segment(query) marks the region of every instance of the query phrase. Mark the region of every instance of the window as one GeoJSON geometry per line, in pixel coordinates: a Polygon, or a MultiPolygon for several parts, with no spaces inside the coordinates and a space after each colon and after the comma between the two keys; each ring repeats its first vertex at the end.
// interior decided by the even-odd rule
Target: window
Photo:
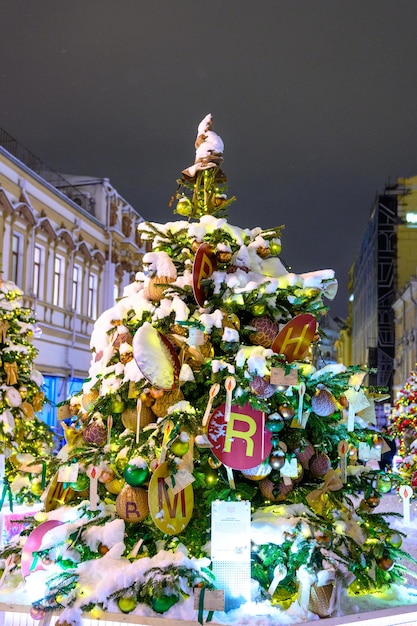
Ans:
{"type": "Polygon", "coordinates": [[[92,273],[89,274],[88,289],[88,309],[87,314],[90,318],[95,319],[97,318],[97,276],[92,273]]]}
{"type": "Polygon", "coordinates": [[[21,275],[21,258],[23,249],[21,236],[13,233],[12,240],[12,250],[11,273],[11,280],[19,286],[21,275]]]}
{"type": "Polygon", "coordinates": [[[61,256],[56,256],[54,263],[53,286],[53,305],[63,307],[64,305],[64,271],[65,265],[64,260],[61,256]]]}
{"type": "Polygon", "coordinates": [[[77,312],[77,313],[81,313],[81,284],[82,270],[80,266],[74,265],[73,269],[72,282],[72,287],[71,308],[77,312]]]}
{"type": "Polygon", "coordinates": [[[43,249],[39,245],[35,245],[34,249],[33,270],[33,282],[32,286],[33,294],[36,298],[40,298],[40,294],[41,284],[40,286],[41,278],[41,274],[43,253],[43,249]]]}

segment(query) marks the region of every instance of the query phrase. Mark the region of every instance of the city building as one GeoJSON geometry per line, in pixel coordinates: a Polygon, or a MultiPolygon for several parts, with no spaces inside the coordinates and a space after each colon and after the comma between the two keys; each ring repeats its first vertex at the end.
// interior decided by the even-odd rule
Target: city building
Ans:
{"type": "Polygon", "coordinates": [[[137,226],[143,219],[106,179],[62,175],[53,171],[16,141],[5,131],[0,129],[0,228],[1,266],[3,279],[14,281],[24,294],[24,305],[33,310],[37,321],[37,330],[34,345],[38,351],[36,365],[45,377],[45,392],[49,401],[44,410],[44,418],[51,426],[56,424],[56,404],[78,390],[87,374],[91,359],[90,340],[94,322],[102,312],[111,307],[140,269],[144,248],[137,233],[137,226]]]}
{"type": "MultiPolygon", "coordinates": [[[[369,377],[368,384],[386,388],[393,400],[396,384],[397,352],[399,348],[398,334],[400,325],[396,317],[405,313],[398,301],[398,294],[404,291],[412,276],[416,274],[417,258],[417,177],[407,179],[402,177],[394,184],[386,185],[384,192],[376,197],[358,255],[351,269],[351,320],[352,364],[367,364],[374,372],[369,377]]],[[[376,416],[380,423],[384,423],[383,406],[377,407],[381,414],[376,416]]],[[[408,290],[410,301],[413,292],[408,290]]],[[[407,333],[412,331],[407,326],[407,333]]]]}

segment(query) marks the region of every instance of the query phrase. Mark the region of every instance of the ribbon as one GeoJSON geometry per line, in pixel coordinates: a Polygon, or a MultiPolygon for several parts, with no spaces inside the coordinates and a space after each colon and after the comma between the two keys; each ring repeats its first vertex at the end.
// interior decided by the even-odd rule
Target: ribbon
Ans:
{"type": "Polygon", "coordinates": [[[6,321],[0,321],[0,340],[2,343],[6,343],[8,329],[9,327],[9,323],[6,321]]]}
{"type": "Polygon", "coordinates": [[[17,375],[18,369],[16,361],[12,363],[8,363],[4,362],[4,367],[6,374],[6,384],[9,385],[15,385],[18,381],[17,375]]]}
{"type": "Polygon", "coordinates": [[[338,491],[344,486],[340,476],[340,472],[332,469],[327,472],[324,478],[324,482],[322,486],[309,493],[306,497],[308,503],[315,513],[319,514],[323,514],[324,507],[327,502],[327,493],[330,491],[338,491]]]}
{"type": "Polygon", "coordinates": [[[0,511],[2,510],[6,495],[8,495],[9,505],[10,511],[13,512],[13,501],[12,494],[9,482],[6,476],[5,478],[4,476],[3,481],[4,485],[2,494],[0,500],[0,511]]]}
{"type": "Polygon", "coordinates": [[[44,461],[42,461],[42,468],[41,481],[41,485],[42,489],[44,489],[46,484],[46,468],[47,470],[46,462],[44,461]]]}
{"type": "MultiPolygon", "coordinates": [[[[198,607],[198,621],[202,626],[203,622],[203,617],[204,603],[205,591],[207,587],[205,585],[200,589],[200,593],[198,607]]],[[[208,622],[212,620],[214,611],[210,610],[208,613],[206,622],[207,621],[208,622]]]]}

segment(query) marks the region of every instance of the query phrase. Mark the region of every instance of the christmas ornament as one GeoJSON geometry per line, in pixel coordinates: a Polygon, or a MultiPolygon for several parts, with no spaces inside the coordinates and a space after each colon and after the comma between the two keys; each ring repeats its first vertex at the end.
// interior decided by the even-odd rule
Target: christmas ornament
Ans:
{"type": "Polygon", "coordinates": [[[310,458],[309,465],[309,469],[311,473],[314,478],[320,478],[326,475],[331,468],[331,463],[330,459],[327,454],[319,453],[314,455],[310,458]]]}
{"type": "Polygon", "coordinates": [[[254,328],[254,331],[249,334],[249,339],[253,344],[262,346],[266,348],[270,348],[278,331],[278,325],[267,316],[261,315],[263,316],[255,317],[250,321],[249,326],[254,328]]]}
{"type": "Polygon", "coordinates": [[[302,360],[307,353],[316,333],[317,323],[315,317],[310,314],[302,314],[298,315],[285,325],[273,341],[271,348],[275,353],[285,355],[287,362],[292,362],[296,360],[302,360]]]}
{"type": "MultiPolygon", "coordinates": [[[[143,521],[147,516],[149,512],[148,499],[148,494],[146,490],[140,487],[133,487],[129,485],[125,485],[122,490],[117,496],[115,505],[117,514],[125,521],[135,523],[143,521]]],[[[108,484],[106,486],[108,490],[108,484]]]]}
{"type": "Polygon", "coordinates": [[[275,470],[279,470],[284,466],[285,462],[285,454],[281,451],[273,451],[270,456],[269,459],[269,463],[272,469],[275,470]]]}
{"type": "Polygon", "coordinates": [[[182,196],[184,197],[180,197],[175,208],[175,213],[176,213],[183,216],[188,216],[192,214],[193,207],[191,202],[188,197],[182,196]]]}
{"type": "Polygon", "coordinates": [[[145,378],[154,386],[163,390],[170,390],[175,388],[178,384],[180,369],[180,365],[178,357],[173,345],[164,335],[154,328],[149,322],[145,322],[138,330],[135,334],[133,341],[133,354],[137,365],[145,378]]]}
{"type": "Polygon", "coordinates": [[[270,474],[273,468],[268,460],[267,460],[253,468],[248,469],[244,470],[241,470],[242,475],[246,478],[250,480],[257,481],[261,480],[270,474]]]}
{"type": "Polygon", "coordinates": [[[28,402],[24,401],[19,407],[24,419],[29,420],[33,419],[35,416],[35,412],[33,406],[28,402]]]}
{"type": "Polygon", "coordinates": [[[10,387],[6,390],[5,395],[5,400],[7,404],[11,407],[15,408],[20,406],[22,403],[22,399],[21,395],[18,390],[14,387],[10,387]]]}
{"type": "Polygon", "coordinates": [[[296,457],[301,464],[304,469],[309,469],[309,462],[311,458],[315,453],[314,447],[310,442],[305,440],[300,443],[297,448],[293,451],[296,457]]]}
{"type": "Polygon", "coordinates": [[[323,417],[332,415],[337,409],[337,402],[335,398],[331,392],[326,389],[323,385],[319,384],[317,388],[315,393],[311,399],[311,403],[312,409],[317,416],[323,417]]]}
{"type": "Polygon", "coordinates": [[[179,488],[175,491],[168,486],[166,479],[171,475],[166,462],[158,466],[151,479],[149,485],[149,507],[151,516],[156,526],[162,531],[170,535],[174,535],[182,532],[189,522],[192,515],[194,504],[194,493],[190,482],[183,489],[179,488]]]}
{"type": "Polygon", "coordinates": [[[151,599],[151,606],[154,611],[161,614],[169,610],[179,599],[178,595],[173,594],[171,595],[153,596],[151,599]]]}
{"type": "Polygon", "coordinates": [[[98,481],[104,483],[104,484],[109,482],[113,480],[115,476],[115,473],[113,469],[107,466],[106,466],[101,469],[101,471],[98,475],[98,481]]]}
{"type": "Polygon", "coordinates": [[[88,444],[99,446],[103,445],[107,439],[107,430],[101,420],[94,419],[82,430],[82,436],[85,442],[88,444]]]}
{"type": "Polygon", "coordinates": [[[164,392],[160,398],[157,398],[151,408],[154,415],[158,417],[165,417],[167,414],[170,407],[184,399],[184,397],[182,392],[179,388],[172,391],[168,391],[164,392]]]}
{"type": "Polygon", "coordinates": [[[226,422],[226,404],[221,404],[212,414],[207,425],[207,437],[212,445],[211,452],[227,467],[240,470],[249,469],[263,462],[268,456],[272,450],[271,433],[265,429],[265,414],[246,403],[243,407],[236,405],[232,405],[229,420],[226,422]]]}
{"type": "Polygon", "coordinates": [[[388,572],[389,571],[394,568],[394,560],[387,555],[385,554],[381,557],[376,559],[376,562],[379,568],[384,571],[388,572]]]}
{"type": "Polygon", "coordinates": [[[127,484],[134,487],[138,487],[144,484],[149,476],[150,472],[145,460],[138,457],[131,460],[125,468],[123,474],[123,476],[127,484]]]}
{"type": "Polygon", "coordinates": [[[285,500],[288,493],[290,493],[293,489],[293,485],[292,481],[287,484],[283,482],[275,483],[268,478],[265,478],[259,482],[259,487],[262,494],[266,499],[272,502],[280,502],[285,500]]]}
{"type": "Polygon", "coordinates": [[[334,592],[334,584],[331,583],[320,586],[314,583],[310,589],[310,595],[308,607],[311,611],[320,617],[329,617],[333,610],[333,604],[332,600],[334,592]]]}
{"type": "MultiPolygon", "coordinates": [[[[121,415],[121,419],[124,427],[131,431],[136,432],[138,419],[138,411],[136,407],[132,408],[124,409],[121,415]]],[[[149,406],[142,403],[140,408],[139,423],[141,429],[142,429],[149,424],[155,421],[155,415],[149,406]]],[[[152,404],[154,400],[152,397],[152,404]]]]}
{"type": "Polygon", "coordinates": [[[150,300],[158,302],[162,300],[166,291],[169,287],[169,285],[175,281],[175,277],[171,276],[155,276],[150,278],[146,288],[147,290],[147,294],[150,300]]]}
{"type": "Polygon", "coordinates": [[[256,395],[264,398],[268,398],[272,396],[275,392],[275,387],[270,384],[269,380],[265,379],[265,378],[258,375],[255,375],[250,383],[250,388],[252,392],[256,395]]]}
{"type": "Polygon", "coordinates": [[[381,493],[387,493],[391,490],[392,486],[392,482],[390,477],[386,474],[382,474],[378,477],[377,482],[377,486],[376,484],[377,490],[381,493]]]}
{"type": "Polygon", "coordinates": [[[204,302],[208,299],[209,295],[206,285],[203,281],[210,277],[217,268],[217,264],[216,253],[210,245],[206,243],[202,243],[198,248],[195,257],[192,270],[193,289],[195,300],[200,306],[204,306],[204,302]]]}
{"type": "Polygon", "coordinates": [[[400,548],[402,544],[402,538],[400,534],[395,532],[394,532],[387,534],[386,541],[387,543],[394,548],[400,548]]]}
{"type": "Polygon", "coordinates": [[[135,609],[137,605],[137,599],[131,596],[123,596],[117,600],[117,605],[121,612],[126,614],[129,613],[135,609]]]}
{"type": "Polygon", "coordinates": [[[282,404],[278,406],[278,412],[283,419],[285,420],[289,420],[293,418],[295,414],[295,411],[293,407],[289,404],[282,404]]]}
{"type": "Polygon", "coordinates": [[[35,605],[30,608],[30,615],[33,620],[37,621],[42,619],[45,617],[46,613],[45,609],[41,606],[35,605]]]}
{"type": "Polygon", "coordinates": [[[80,492],[81,492],[87,489],[89,485],[89,480],[88,475],[82,472],[79,472],[77,478],[78,479],[74,482],[69,483],[69,485],[73,491],[80,492]]]}
{"type": "Polygon", "coordinates": [[[92,389],[87,392],[82,394],[81,399],[81,404],[83,408],[87,411],[90,411],[99,396],[99,392],[95,389],[92,389]]]}
{"type": "Polygon", "coordinates": [[[108,492],[113,494],[116,495],[120,494],[120,493],[124,486],[124,480],[120,478],[115,478],[111,480],[104,483],[105,487],[108,492]]]}

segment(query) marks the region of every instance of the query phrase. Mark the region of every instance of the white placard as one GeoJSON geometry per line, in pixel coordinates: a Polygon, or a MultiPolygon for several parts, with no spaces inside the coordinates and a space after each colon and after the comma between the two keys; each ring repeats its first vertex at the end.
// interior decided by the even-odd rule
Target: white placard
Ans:
{"type": "Polygon", "coordinates": [[[231,502],[221,501],[215,501],[212,505],[211,553],[212,560],[231,561],[250,561],[250,502],[246,501],[231,502]]]}

